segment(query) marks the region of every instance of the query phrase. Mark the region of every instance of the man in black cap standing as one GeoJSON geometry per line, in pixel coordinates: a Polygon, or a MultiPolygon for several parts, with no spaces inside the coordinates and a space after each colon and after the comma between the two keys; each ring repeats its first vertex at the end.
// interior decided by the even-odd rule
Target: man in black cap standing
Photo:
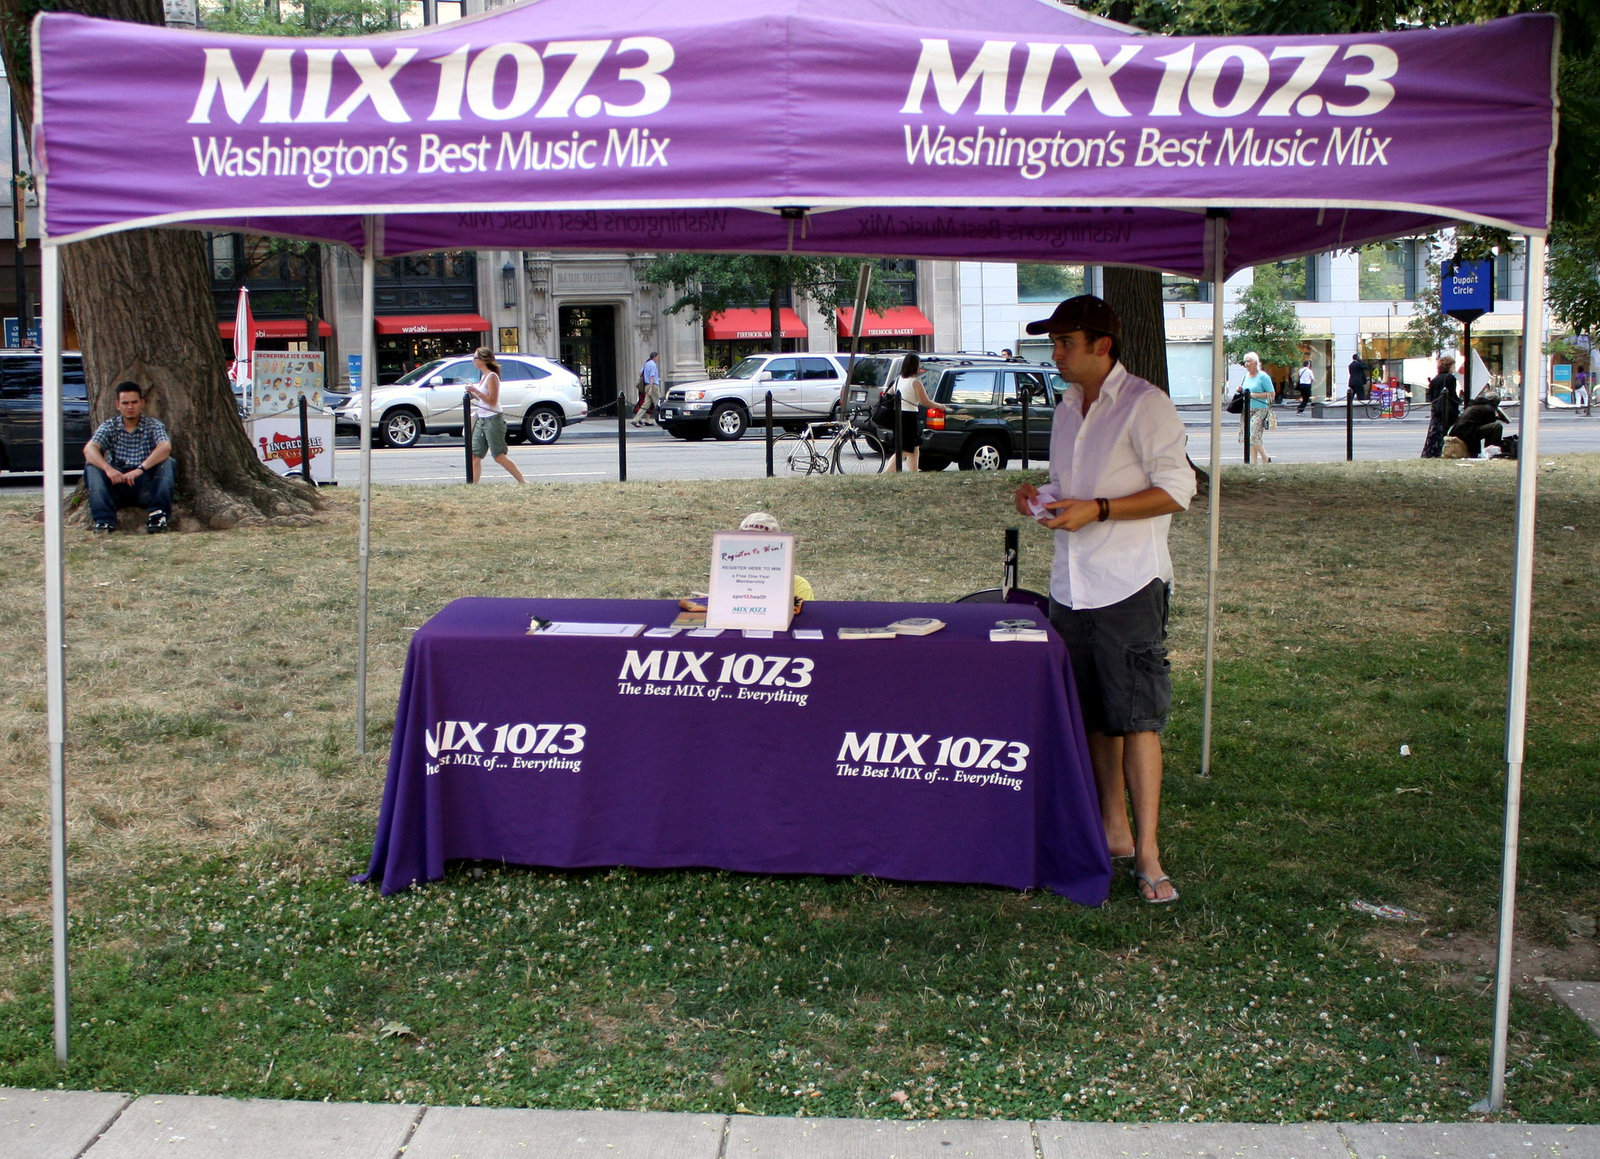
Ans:
{"type": "Polygon", "coordinates": [[[1120,362],[1120,320],[1105,302],[1090,294],[1063,301],[1050,318],[1028,324],[1027,333],[1051,336],[1054,363],[1068,384],[1052,421],[1049,486],[1042,490],[1025,483],[1014,495],[1019,514],[1034,514],[1055,533],[1050,619],[1067,644],[1084,717],[1108,847],[1113,858],[1133,858],[1133,876],[1143,899],[1153,905],[1177,901],[1179,894],[1162,868],[1157,834],[1163,763],[1160,735],[1166,724],[1172,691],[1164,638],[1173,571],[1167,541],[1171,515],[1186,509],[1195,492],[1195,476],[1187,460],[1185,428],[1169,397],[1152,384],[1130,374],[1120,362]]]}

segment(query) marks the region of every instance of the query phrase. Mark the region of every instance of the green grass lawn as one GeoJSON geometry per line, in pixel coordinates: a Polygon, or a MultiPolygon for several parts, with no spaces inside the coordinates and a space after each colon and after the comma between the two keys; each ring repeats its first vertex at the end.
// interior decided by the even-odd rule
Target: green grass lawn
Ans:
{"type": "MultiPolygon", "coordinates": [[[[341,487],[313,525],[159,537],[67,535],[73,1063],[58,1070],[51,1049],[44,674],[37,497],[0,496],[0,762],[0,1082],[15,1085],[492,1105],[870,1116],[1205,1120],[1458,1119],[1487,1091],[1493,984],[1473,952],[1493,943],[1499,878],[1514,466],[1423,462],[1229,470],[1222,482],[1224,527],[1213,775],[1200,777],[1205,504],[1175,522],[1174,706],[1163,817],[1164,859],[1184,897],[1173,907],[1146,907],[1124,879],[1098,911],[1046,894],[816,877],[776,878],[701,871],[453,869],[446,881],[388,898],[345,880],[368,856],[409,632],[457,595],[670,596],[704,584],[711,534],[762,508],[798,534],[799,568],[823,599],[946,599],[996,582],[1015,473],[656,484],[376,490],[372,558],[371,753],[354,755],[356,495],[341,487]],[[1406,907],[1423,920],[1390,922],[1352,909],[1353,900],[1406,907]]],[[[1600,1041],[1532,980],[1543,972],[1600,980],[1594,940],[1570,935],[1571,922],[1600,913],[1600,725],[1597,617],[1600,456],[1569,456],[1542,467],[1518,930],[1536,960],[1513,999],[1509,1113],[1527,1121],[1600,1122],[1600,1041]]],[[[1049,537],[1024,527],[1023,584],[1047,587],[1049,537]]]]}

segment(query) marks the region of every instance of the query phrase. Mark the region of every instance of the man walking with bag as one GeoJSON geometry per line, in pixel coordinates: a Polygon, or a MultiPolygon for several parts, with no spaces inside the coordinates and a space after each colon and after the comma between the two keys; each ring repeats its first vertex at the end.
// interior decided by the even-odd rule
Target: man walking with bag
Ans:
{"type": "Polygon", "coordinates": [[[652,351],[642,367],[638,384],[638,399],[634,414],[633,425],[637,427],[654,424],[656,407],[659,399],[661,382],[657,360],[658,356],[657,352],[652,351]]]}

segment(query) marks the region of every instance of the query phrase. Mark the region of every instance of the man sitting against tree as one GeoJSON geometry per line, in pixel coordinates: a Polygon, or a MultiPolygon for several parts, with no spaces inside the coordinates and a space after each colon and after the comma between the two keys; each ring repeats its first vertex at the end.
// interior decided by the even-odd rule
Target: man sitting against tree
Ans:
{"type": "Polygon", "coordinates": [[[142,386],[127,380],[116,387],[117,416],[104,420],[84,447],[84,475],[95,533],[110,533],[117,529],[117,510],[123,507],[140,507],[148,510],[147,530],[152,534],[168,530],[175,475],[171,443],[165,425],[144,413],[146,402],[142,386]]]}

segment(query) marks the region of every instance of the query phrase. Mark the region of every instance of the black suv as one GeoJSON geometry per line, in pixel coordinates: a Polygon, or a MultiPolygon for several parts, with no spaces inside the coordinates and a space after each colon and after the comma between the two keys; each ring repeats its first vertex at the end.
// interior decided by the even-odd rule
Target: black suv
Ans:
{"type": "MultiPolygon", "coordinates": [[[[0,350],[0,470],[35,473],[43,470],[42,437],[43,396],[42,356],[38,351],[0,350]]],[[[81,354],[68,352],[62,355],[63,469],[79,473],[84,465],[82,450],[91,433],[88,399],[81,354]]]]}
{"type": "MultiPolygon", "coordinates": [[[[921,470],[942,470],[955,460],[962,470],[999,470],[1022,453],[1023,394],[1027,393],[1029,464],[1047,463],[1053,410],[1065,384],[1054,368],[984,355],[934,353],[920,356],[924,388],[935,405],[924,412],[920,462],[921,470]]],[[[903,353],[858,357],[851,384],[879,388],[898,380],[903,353]]]]}

